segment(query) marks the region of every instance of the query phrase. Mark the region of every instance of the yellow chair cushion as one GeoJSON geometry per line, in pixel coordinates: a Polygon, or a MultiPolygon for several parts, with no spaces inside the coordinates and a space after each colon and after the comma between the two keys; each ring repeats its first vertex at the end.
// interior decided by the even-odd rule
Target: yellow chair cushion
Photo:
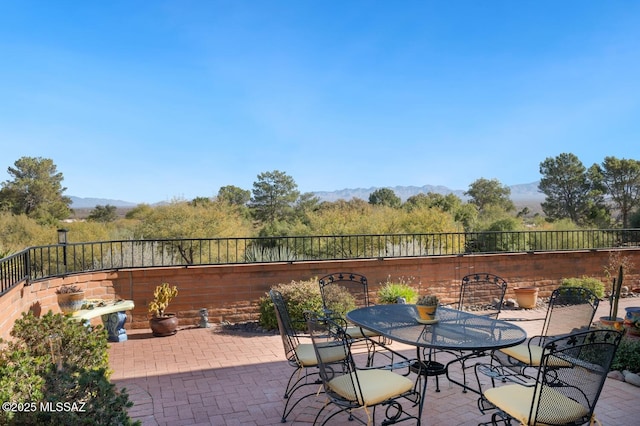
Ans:
{"type": "MultiPolygon", "coordinates": [[[[295,349],[296,355],[300,364],[302,367],[317,366],[318,364],[316,355],[313,344],[301,343],[295,349]]],[[[343,344],[332,345],[321,348],[321,353],[325,363],[335,362],[346,358],[345,350],[343,344]]]]}
{"type": "Polygon", "coordinates": [[[361,328],[357,326],[348,326],[345,331],[350,337],[354,339],[358,339],[366,337],[374,337],[379,336],[379,333],[363,328],[361,328]]]}
{"type": "Polygon", "coordinates": [[[542,347],[535,345],[520,344],[515,346],[506,348],[500,349],[500,351],[509,356],[519,361],[527,364],[533,366],[539,366],[541,360],[543,349],[542,347]]]}
{"type": "MultiPolygon", "coordinates": [[[[484,393],[485,398],[500,409],[524,425],[533,425],[533,419],[529,419],[534,397],[535,387],[529,387],[515,384],[488,389],[484,393]]],[[[536,425],[557,424],[567,424],[588,414],[587,408],[557,391],[552,388],[544,387],[542,400],[539,407],[540,411],[536,425]]],[[[535,410],[531,415],[535,418],[535,410]]],[[[535,404],[537,405],[537,398],[535,404]]]]}
{"type": "MultiPolygon", "coordinates": [[[[539,367],[540,365],[543,352],[543,348],[537,345],[520,344],[512,347],[500,349],[501,352],[519,361],[534,367],[539,367]]],[[[571,367],[572,364],[557,357],[551,356],[548,362],[549,365],[555,367],[571,367]]]]}
{"type": "Polygon", "coordinates": [[[334,378],[329,383],[329,387],[335,392],[344,398],[350,401],[355,401],[362,406],[372,406],[411,390],[413,383],[410,379],[388,370],[377,370],[360,370],[356,372],[334,378]],[[353,384],[356,380],[352,375],[357,375],[357,380],[359,381],[362,394],[356,397],[353,384]]]}

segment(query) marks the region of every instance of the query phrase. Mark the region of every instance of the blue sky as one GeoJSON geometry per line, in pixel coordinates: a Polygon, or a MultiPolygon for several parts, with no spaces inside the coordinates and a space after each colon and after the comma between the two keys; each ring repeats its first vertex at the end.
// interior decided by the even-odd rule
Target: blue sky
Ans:
{"type": "Polygon", "coordinates": [[[437,185],[464,190],[477,178],[497,179],[506,185],[536,182],[541,161],[564,152],[574,153],[587,167],[609,156],[640,159],[640,2],[574,1],[237,1],[0,1],[0,182],[10,178],[5,170],[22,156],[51,158],[63,174],[67,195],[152,203],[179,198],[216,195],[221,186],[232,185],[251,190],[259,172],[281,170],[293,177],[301,192],[328,191],[350,188],[437,185]]]}

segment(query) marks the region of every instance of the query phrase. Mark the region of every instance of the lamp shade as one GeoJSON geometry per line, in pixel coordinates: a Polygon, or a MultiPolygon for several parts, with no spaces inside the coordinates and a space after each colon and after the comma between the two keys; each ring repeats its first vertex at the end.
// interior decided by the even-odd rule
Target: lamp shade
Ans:
{"type": "Polygon", "coordinates": [[[68,230],[66,229],[59,229],[57,230],[58,236],[58,244],[66,244],[67,242],[67,236],[68,230]]]}

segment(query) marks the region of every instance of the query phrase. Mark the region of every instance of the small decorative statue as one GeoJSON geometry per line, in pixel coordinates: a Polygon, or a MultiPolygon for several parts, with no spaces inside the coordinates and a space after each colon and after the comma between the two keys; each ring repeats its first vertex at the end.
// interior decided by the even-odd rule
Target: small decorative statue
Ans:
{"type": "Polygon", "coordinates": [[[199,310],[200,316],[200,322],[199,327],[202,328],[210,328],[210,325],[208,321],[208,312],[207,308],[203,308],[199,310]]]}

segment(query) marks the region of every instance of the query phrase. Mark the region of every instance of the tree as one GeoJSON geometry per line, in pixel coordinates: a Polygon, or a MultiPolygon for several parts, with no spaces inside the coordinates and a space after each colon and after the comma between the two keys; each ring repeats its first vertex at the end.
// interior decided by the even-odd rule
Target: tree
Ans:
{"type": "Polygon", "coordinates": [[[217,199],[219,201],[224,201],[230,204],[234,205],[245,206],[250,200],[251,196],[251,192],[248,190],[244,190],[236,186],[231,185],[227,185],[220,188],[218,192],[217,199]]]}
{"type": "Polygon", "coordinates": [[[452,193],[444,195],[442,194],[431,192],[425,193],[420,193],[409,197],[404,204],[403,207],[410,211],[415,210],[413,209],[424,207],[437,208],[445,212],[454,212],[462,206],[462,201],[459,197],[452,193]]]}
{"type": "Polygon", "coordinates": [[[28,157],[22,157],[14,163],[14,167],[8,167],[8,173],[15,179],[2,182],[0,192],[0,207],[16,214],[24,214],[35,219],[40,223],[55,223],[60,220],[67,218],[71,212],[70,205],[72,200],[62,194],[67,188],[62,187],[63,175],[59,172],[51,159],[28,157]]]}
{"type": "Polygon", "coordinates": [[[545,194],[545,201],[541,203],[542,210],[549,219],[554,220],[568,218],[578,225],[584,225],[593,221],[594,214],[601,216],[604,203],[601,193],[593,189],[583,164],[573,153],[563,153],[554,158],[549,157],[540,164],[540,172],[542,176],[538,187],[541,192],[545,194]]]}
{"type": "Polygon", "coordinates": [[[312,193],[307,192],[300,195],[294,206],[294,212],[297,218],[304,224],[308,225],[309,221],[309,214],[319,209],[320,205],[319,198],[312,193]]]}
{"type": "Polygon", "coordinates": [[[215,246],[200,247],[185,239],[216,238],[236,237],[250,235],[250,227],[246,220],[235,207],[224,203],[210,203],[206,205],[196,205],[183,201],[172,201],[172,202],[146,211],[136,231],[136,238],[145,239],[164,239],[169,240],[163,247],[177,254],[188,264],[194,263],[198,257],[209,257],[217,259],[226,259],[227,253],[218,252],[219,248],[215,246]]]}
{"type": "Polygon", "coordinates": [[[137,238],[156,239],[189,239],[227,237],[244,236],[249,235],[247,223],[232,206],[221,203],[212,203],[205,205],[193,205],[189,202],[176,200],[164,205],[147,210],[137,229],[137,238]]]}
{"type": "Polygon", "coordinates": [[[92,221],[99,222],[111,222],[117,220],[117,208],[114,206],[108,204],[104,206],[98,205],[92,210],[86,220],[92,221]]]}
{"type": "Polygon", "coordinates": [[[250,202],[250,207],[255,219],[263,223],[272,224],[278,221],[287,221],[293,217],[293,206],[300,194],[297,189],[297,185],[292,177],[281,171],[275,170],[276,171],[262,173],[257,176],[258,180],[253,185],[253,195],[250,202]]]}
{"type": "Polygon", "coordinates": [[[356,197],[347,201],[342,198],[334,202],[323,202],[319,209],[309,214],[309,222],[308,230],[299,235],[340,235],[374,233],[381,233],[379,228],[380,224],[372,222],[371,218],[374,207],[366,201],[356,197]]]}
{"type": "Polygon", "coordinates": [[[24,215],[16,215],[9,212],[0,212],[0,245],[3,250],[8,252],[3,256],[0,252],[0,259],[11,253],[20,251],[29,246],[48,245],[56,241],[55,228],[37,223],[37,221],[24,215]]]}
{"type": "Polygon", "coordinates": [[[189,203],[192,206],[205,206],[210,205],[212,202],[211,198],[199,196],[192,199],[189,203]]]}
{"type": "Polygon", "coordinates": [[[640,228],[640,209],[639,209],[635,211],[635,212],[631,214],[629,219],[631,228],[640,228]]]}
{"type": "Polygon", "coordinates": [[[451,214],[441,209],[432,207],[423,206],[410,211],[402,210],[393,218],[393,222],[399,225],[398,233],[418,234],[423,233],[444,233],[456,231],[456,225],[451,214]]]}
{"type": "Polygon", "coordinates": [[[478,219],[479,214],[476,205],[469,203],[464,203],[458,208],[453,212],[454,220],[462,224],[465,231],[473,231],[478,219]]]}
{"type": "Polygon", "coordinates": [[[604,188],[604,191],[611,196],[611,199],[620,213],[623,228],[627,228],[630,221],[630,214],[640,203],[640,162],[636,160],[626,159],[619,159],[615,157],[606,157],[601,166],[594,164],[589,171],[594,182],[604,188]]]}
{"type": "Polygon", "coordinates": [[[372,192],[369,197],[369,203],[373,205],[381,205],[396,208],[400,207],[402,203],[401,199],[396,195],[394,191],[388,188],[381,188],[372,192]]]}
{"type": "Polygon", "coordinates": [[[139,220],[143,220],[153,212],[153,207],[146,203],[142,203],[137,205],[126,213],[125,216],[126,219],[139,220]]]}
{"type": "Polygon", "coordinates": [[[471,197],[470,202],[478,207],[480,213],[490,205],[501,207],[506,211],[512,211],[516,209],[510,198],[511,191],[509,187],[502,185],[499,180],[495,179],[487,180],[489,179],[481,178],[470,184],[469,189],[464,194],[471,197]]]}
{"type": "Polygon", "coordinates": [[[437,195],[441,195],[439,194],[430,193],[426,194],[427,193],[419,193],[415,195],[409,196],[405,202],[404,202],[403,206],[406,210],[410,211],[424,207],[432,207],[432,194],[437,195]]]}

